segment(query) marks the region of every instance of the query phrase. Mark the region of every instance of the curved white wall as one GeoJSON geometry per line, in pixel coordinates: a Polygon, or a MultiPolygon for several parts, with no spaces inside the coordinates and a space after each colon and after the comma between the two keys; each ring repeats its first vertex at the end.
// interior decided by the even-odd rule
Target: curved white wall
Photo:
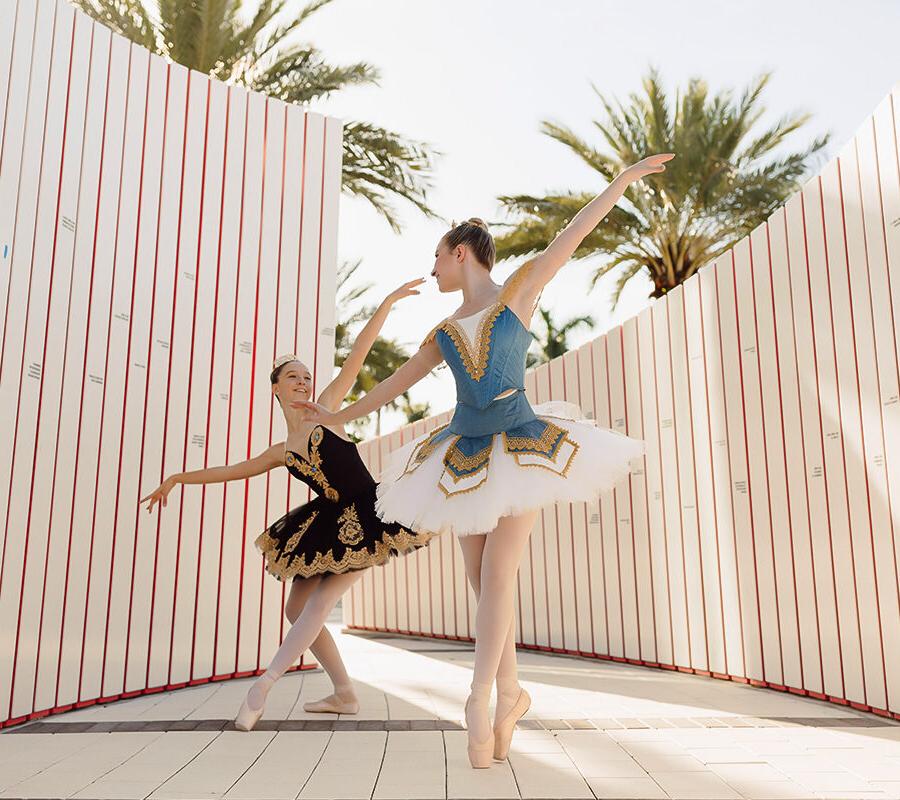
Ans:
{"type": "MultiPolygon", "coordinates": [[[[628,323],[528,375],[528,393],[532,402],[560,398],[577,402],[602,425],[645,439],[650,445],[643,472],[597,502],[544,508],[520,570],[516,604],[517,640],[521,645],[729,678],[843,703],[900,718],[900,399],[897,340],[900,333],[900,91],[894,90],[825,171],[734,249],[628,323]]],[[[475,604],[455,542],[444,536],[415,554],[367,574],[344,602],[344,620],[349,627],[471,639],[475,604]]],[[[364,450],[375,472],[386,452],[447,420],[447,413],[368,444],[364,450]]]]}
{"type": "Polygon", "coordinates": [[[310,365],[319,384],[332,374],[336,231],[341,161],[341,123],[214,81],[138,49],[61,1],[3,0],[0,33],[0,430],[0,719],[4,724],[92,702],[258,671],[281,640],[283,587],[266,574],[251,541],[269,520],[306,497],[283,471],[245,483],[176,489],[162,514],[139,513],[138,499],[157,485],[162,474],[242,460],[284,433],[279,416],[273,414],[267,374],[274,354],[294,350],[310,365]]]}

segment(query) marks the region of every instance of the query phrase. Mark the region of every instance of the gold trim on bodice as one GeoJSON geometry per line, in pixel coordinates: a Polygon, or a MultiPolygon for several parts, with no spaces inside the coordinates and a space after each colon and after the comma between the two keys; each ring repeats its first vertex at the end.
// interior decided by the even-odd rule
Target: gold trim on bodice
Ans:
{"type": "Polygon", "coordinates": [[[331,487],[322,469],[323,460],[319,448],[324,436],[322,426],[316,426],[311,433],[309,439],[309,460],[296,457],[301,454],[285,449],[285,465],[288,467],[295,466],[300,473],[310,478],[322,488],[324,496],[329,500],[336,502],[340,499],[338,491],[331,487]]]}

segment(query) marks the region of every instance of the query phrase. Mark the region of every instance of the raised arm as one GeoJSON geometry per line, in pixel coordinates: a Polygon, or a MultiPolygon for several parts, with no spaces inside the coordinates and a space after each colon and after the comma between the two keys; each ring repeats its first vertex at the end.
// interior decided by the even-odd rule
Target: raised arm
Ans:
{"type": "Polygon", "coordinates": [[[152,492],[140,500],[141,503],[148,502],[147,511],[151,512],[155,503],[159,502],[164,508],[167,504],[167,495],[176,484],[203,484],[245,479],[268,471],[283,464],[284,442],[271,446],[255,457],[235,464],[190,471],[169,476],[152,492]]]}
{"type": "Polygon", "coordinates": [[[366,415],[385,405],[410,388],[434,369],[443,360],[440,351],[434,340],[430,339],[408,360],[394,373],[376,386],[358,401],[336,412],[325,411],[320,404],[308,402],[291,403],[297,407],[306,408],[309,412],[308,420],[331,426],[339,426],[366,415]]]}
{"type": "Polygon", "coordinates": [[[543,288],[572,256],[583,241],[611,210],[630,184],[648,175],[665,171],[665,163],[673,158],[675,154],[668,153],[650,156],[626,169],[615,178],[604,191],[584,206],[544,250],[527,263],[527,268],[520,268],[522,274],[517,277],[515,272],[508,282],[516,278],[515,298],[510,301],[516,312],[525,317],[543,288]]]}
{"type": "Polygon", "coordinates": [[[402,298],[419,294],[417,288],[425,281],[424,277],[405,283],[386,297],[357,336],[350,352],[337,375],[320,394],[318,400],[319,404],[332,411],[338,409],[356,380],[368,354],[380,331],[393,305],[402,298]]]}

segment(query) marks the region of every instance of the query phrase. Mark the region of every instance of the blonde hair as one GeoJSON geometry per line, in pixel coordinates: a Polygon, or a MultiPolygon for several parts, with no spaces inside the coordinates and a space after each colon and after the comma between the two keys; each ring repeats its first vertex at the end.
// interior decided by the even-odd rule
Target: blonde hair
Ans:
{"type": "Polygon", "coordinates": [[[489,270],[493,267],[496,255],[495,243],[486,223],[481,218],[473,217],[459,223],[453,223],[452,229],[444,235],[443,240],[451,250],[462,244],[468,247],[477,261],[489,270]]]}

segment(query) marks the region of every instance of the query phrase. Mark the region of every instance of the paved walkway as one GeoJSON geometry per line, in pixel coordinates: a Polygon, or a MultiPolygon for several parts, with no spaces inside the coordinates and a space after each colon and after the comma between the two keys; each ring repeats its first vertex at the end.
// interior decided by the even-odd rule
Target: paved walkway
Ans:
{"type": "Polygon", "coordinates": [[[460,721],[472,664],[472,645],[441,641],[340,634],[340,624],[330,622],[359,689],[362,711],[351,717],[304,713],[302,703],[330,691],[326,676],[320,670],[291,674],[276,685],[257,730],[242,734],[229,725],[249,681],[224,682],[84,709],[14,728],[0,736],[0,797],[5,798],[262,798],[375,798],[756,798],[766,800],[805,798],[900,798],[900,725],[825,703],[711,679],[611,663],[520,652],[521,678],[535,700],[514,740],[509,760],[477,772],[468,766],[460,721]]]}

